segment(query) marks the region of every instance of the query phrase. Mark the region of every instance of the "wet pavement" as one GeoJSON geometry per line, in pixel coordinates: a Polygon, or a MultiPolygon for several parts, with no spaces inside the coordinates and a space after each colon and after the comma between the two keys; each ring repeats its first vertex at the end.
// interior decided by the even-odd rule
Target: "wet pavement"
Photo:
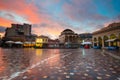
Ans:
{"type": "Polygon", "coordinates": [[[4,49],[0,48],[0,80],[120,80],[120,55],[119,57],[120,51],[112,51],[89,49],[36,49],[32,48],[20,49],[4,49]]]}

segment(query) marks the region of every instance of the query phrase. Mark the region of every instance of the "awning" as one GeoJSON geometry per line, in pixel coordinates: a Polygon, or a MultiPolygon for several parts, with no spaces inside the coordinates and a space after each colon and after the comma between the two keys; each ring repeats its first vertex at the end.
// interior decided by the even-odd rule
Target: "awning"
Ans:
{"type": "Polygon", "coordinates": [[[30,42],[33,44],[35,44],[35,42],[30,42]]]}
{"type": "Polygon", "coordinates": [[[82,42],[84,43],[80,43],[84,45],[85,44],[92,44],[92,42],[82,42]]]}
{"type": "Polygon", "coordinates": [[[120,41],[120,40],[116,38],[114,39],[109,39],[104,42],[109,42],[120,41]]]}
{"type": "Polygon", "coordinates": [[[98,41],[94,42],[92,43],[98,43],[98,41]]]}
{"type": "Polygon", "coordinates": [[[11,44],[15,42],[13,41],[7,41],[4,43],[10,44],[11,42],[11,44]]]}
{"type": "Polygon", "coordinates": [[[27,44],[35,44],[35,42],[31,42],[26,41],[26,42],[23,43],[27,44]]]}
{"type": "Polygon", "coordinates": [[[24,43],[20,41],[16,41],[18,42],[15,42],[15,44],[22,44],[24,43]]]}
{"type": "Polygon", "coordinates": [[[23,42],[26,44],[30,44],[32,42],[23,42]]]}

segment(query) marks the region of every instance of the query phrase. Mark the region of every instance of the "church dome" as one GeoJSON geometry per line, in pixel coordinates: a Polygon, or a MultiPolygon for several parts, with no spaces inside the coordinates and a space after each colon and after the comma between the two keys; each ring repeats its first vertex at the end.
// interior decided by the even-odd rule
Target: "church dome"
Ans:
{"type": "Polygon", "coordinates": [[[70,29],[66,29],[62,31],[62,34],[74,34],[74,32],[70,29]]]}
{"type": "Polygon", "coordinates": [[[66,29],[62,32],[69,32],[67,31],[72,32],[74,32],[70,29],[66,29]]]}

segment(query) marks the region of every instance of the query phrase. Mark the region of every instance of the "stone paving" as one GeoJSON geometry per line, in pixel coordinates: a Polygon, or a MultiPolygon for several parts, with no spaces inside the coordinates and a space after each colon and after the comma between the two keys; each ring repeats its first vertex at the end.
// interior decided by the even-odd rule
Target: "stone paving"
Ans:
{"type": "MultiPolygon", "coordinates": [[[[6,57],[4,54],[3,59],[4,60],[5,58],[9,60],[13,60],[14,61],[5,63],[8,64],[14,64],[11,69],[7,67],[11,67],[7,65],[6,70],[4,70],[4,72],[8,71],[9,74],[2,75],[2,72],[0,72],[1,80],[120,80],[120,59],[117,59],[113,57],[108,54],[106,54],[106,52],[109,53],[109,51],[105,51],[92,49],[53,49],[43,49],[45,50],[37,49],[38,50],[32,49],[28,49],[30,50],[15,50],[16,54],[12,52],[8,55],[8,53],[6,57]],[[16,63],[20,62],[19,63],[19,64],[16,63]],[[12,59],[16,59],[14,60],[12,59]],[[19,52],[20,51],[22,52],[19,52]],[[14,56],[15,55],[17,56],[14,56]],[[21,59],[18,59],[19,58],[21,59]],[[10,70],[7,70],[8,69],[10,70]]],[[[2,50],[3,53],[6,54],[6,50],[2,50]]],[[[7,52],[9,53],[10,51],[8,50],[7,52]]],[[[119,50],[118,53],[116,54],[119,54],[119,50]]],[[[112,52],[113,54],[115,53],[113,52],[112,52]]],[[[6,59],[5,61],[7,61],[6,59]]],[[[110,52],[111,54],[111,51],[110,52]]],[[[1,68],[0,69],[1,71],[1,68]]]]}

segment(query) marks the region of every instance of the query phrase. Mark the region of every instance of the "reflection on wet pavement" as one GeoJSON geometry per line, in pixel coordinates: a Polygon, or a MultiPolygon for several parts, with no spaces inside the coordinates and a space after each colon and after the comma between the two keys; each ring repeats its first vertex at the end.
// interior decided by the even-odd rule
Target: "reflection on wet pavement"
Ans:
{"type": "MultiPolygon", "coordinates": [[[[120,76],[120,60],[113,57],[107,54],[106,55],[106,51],[90,49],[28,49],[1,49],[0,47],[0,80],[119,80],[120,76]]],[[[114,51],[109,53],[113,53],[114,55],[114,51]]],[[[108,50],[107,52],[109,52],[108,50]]]]}

